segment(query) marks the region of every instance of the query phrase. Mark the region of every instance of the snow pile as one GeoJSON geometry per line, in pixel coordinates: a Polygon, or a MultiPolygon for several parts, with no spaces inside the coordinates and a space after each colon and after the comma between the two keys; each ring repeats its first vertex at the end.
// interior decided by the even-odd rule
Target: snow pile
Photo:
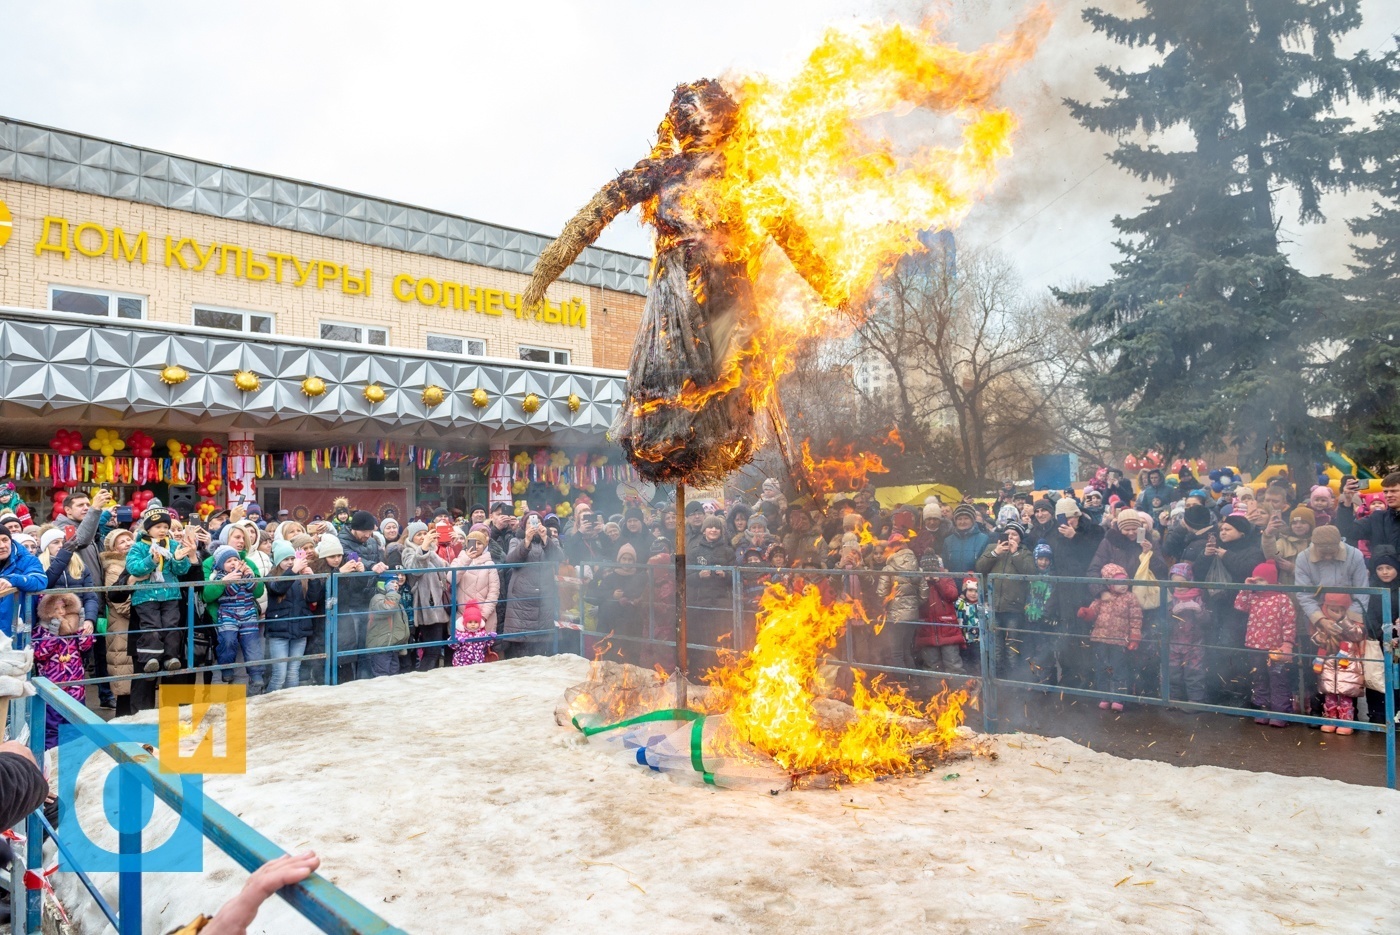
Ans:
{"type": "MultiPolygon", "coordinates": [[[[918,930],[1139,932],[1271,931],[1296,925],[1351,932],[1381,931],[1400,915],[1394,842],[1400,839],[1400,794],[1325,780],[1117,759],[1062,740],[1020,735],[997,738],[998,759],[972,758],[930,774],[836,790],[756,794],[681,783],[630,765],[553,720],[563,690],[587,677],[587,662],[570,656],[507,661],[326,688],[300,688],[250,700],[248,773],[206,779],[209,794],[289,851],[317,849],[326,876],[392,923],[410,932],[675,932],[742,930],[782,933],[918,930]]],[[[247,876],[210,845],[204,875],[148,875],[143,931],[162,931],[216,909],[247,876]]],[[[85,828],[105,843],[95,794],[105,770],[95,757],[84,771],[78,808],[85,828]]],[[[250,931],[298,934],[312,929],[274,898],[250,931]]],[[[55,874],[56,889],[89,934],[106,925],[94,907],[82,907],[73,878],[55,874]]],[[[115,900],[115,878],[101,883],[115,900]]],[[[152,824],[171,827],[168,813],[152,824]]]]}

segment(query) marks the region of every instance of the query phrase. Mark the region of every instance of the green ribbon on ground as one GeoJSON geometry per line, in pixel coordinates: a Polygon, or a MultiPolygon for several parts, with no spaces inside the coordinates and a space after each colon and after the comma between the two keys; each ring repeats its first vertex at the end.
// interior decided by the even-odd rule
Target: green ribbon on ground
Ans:
{"type": "Polygon", "coordinates": [[[571,719],[571,724],[587,737],[613,730],[650,722],[667,721],[688,721],[692,723],[690,742],[691,762],[694,769],[699,773],[706,784],[715,785],[714,774],[706,770],[703,763],[703,728],[706,715],[686,709],[664,709],[609,724],[590,727],[581,726],[577,716],[571,719]]]}

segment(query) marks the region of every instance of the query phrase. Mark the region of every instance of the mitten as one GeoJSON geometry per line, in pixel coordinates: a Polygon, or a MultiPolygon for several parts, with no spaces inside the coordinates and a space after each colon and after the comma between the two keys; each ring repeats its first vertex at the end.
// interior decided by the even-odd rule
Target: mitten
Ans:
{"type": "Polygon", "coordinates": [[[1133,640],[1128,643],[1127,647],[1128,651],[1136,651],[1139,647],[1139,643],[1137,640],[1133,640]]]}

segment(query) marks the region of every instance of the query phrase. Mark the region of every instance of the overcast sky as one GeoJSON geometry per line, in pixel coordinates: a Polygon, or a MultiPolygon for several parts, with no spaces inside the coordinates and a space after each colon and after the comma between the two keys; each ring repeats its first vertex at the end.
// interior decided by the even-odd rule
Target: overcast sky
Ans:
{"type": "MultiPolygon", "coordinates": [[[[530,230],[552,233],[613,174],[644,155],[675,84],[731,71],[792,72],[828,24],[886,15],[908,16],[917,5],[890,0],[708,0],[704,3],[620,2],[420,2],[372,3],[246,2],[222,5],[87,2],[41,3],[0,0],[6,79],[0,82],[0,114],[226,164],[313,181],[530,230]]],[[[1005,89],[1004,102],[1023,117],[1016,150],[997,189],[967,220],[958,235],[964,244],[992,243],[1012,256],[1031,287],[1105,279],[1113,258],[1111,217],[1139,211],[1147,191],[1103,160],[1113,141],[1078,128],[1058,102],[1066,95],[1091,100],[1102,92],[1091,70],[1104,60],[1132,64],[1122,49],[1092,35],[1078,19],[1082,3],[1060,3],[1058,20],[1036,58],[1005,89]]],[[[1328,201],[1332,223],[1303,229],[1289,213],[1282,218],[1294,261],[1306,272],[1339,271],[1347,258],[1343,218],[1365,211],[1366,198],[1328,201]]],[[[950,34],[968,42],[986,41],[1023,6],[1011,0],[961,0],[946,7],[950,34]]],[[[1388,49],[1400,22],[1395,0],[1364,0],[1368,21],[1347,48],[1388,49]]],[[[600,244],[635,253],[649,253],[649,237],[631,215],[615,222],[600,244]]],[[[1131,0],[1098,0],[1100,6],[1130,10],[1131,0]]]]}

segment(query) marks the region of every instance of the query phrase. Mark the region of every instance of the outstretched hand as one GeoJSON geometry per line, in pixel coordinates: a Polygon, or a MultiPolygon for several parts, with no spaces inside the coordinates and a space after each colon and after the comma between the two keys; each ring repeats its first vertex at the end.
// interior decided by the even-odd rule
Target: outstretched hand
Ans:
{"type": "Polygon", "coordinates": [[[298,855],[285,855],[264,864],[251,874],[240,893],[228,902],[217,912],[212,921],[201,930],[203,935],[243,935],[256,916],[261,904],[282,887],[304,880],[320,866],[319,858],[312,850],[298,855]]]}

